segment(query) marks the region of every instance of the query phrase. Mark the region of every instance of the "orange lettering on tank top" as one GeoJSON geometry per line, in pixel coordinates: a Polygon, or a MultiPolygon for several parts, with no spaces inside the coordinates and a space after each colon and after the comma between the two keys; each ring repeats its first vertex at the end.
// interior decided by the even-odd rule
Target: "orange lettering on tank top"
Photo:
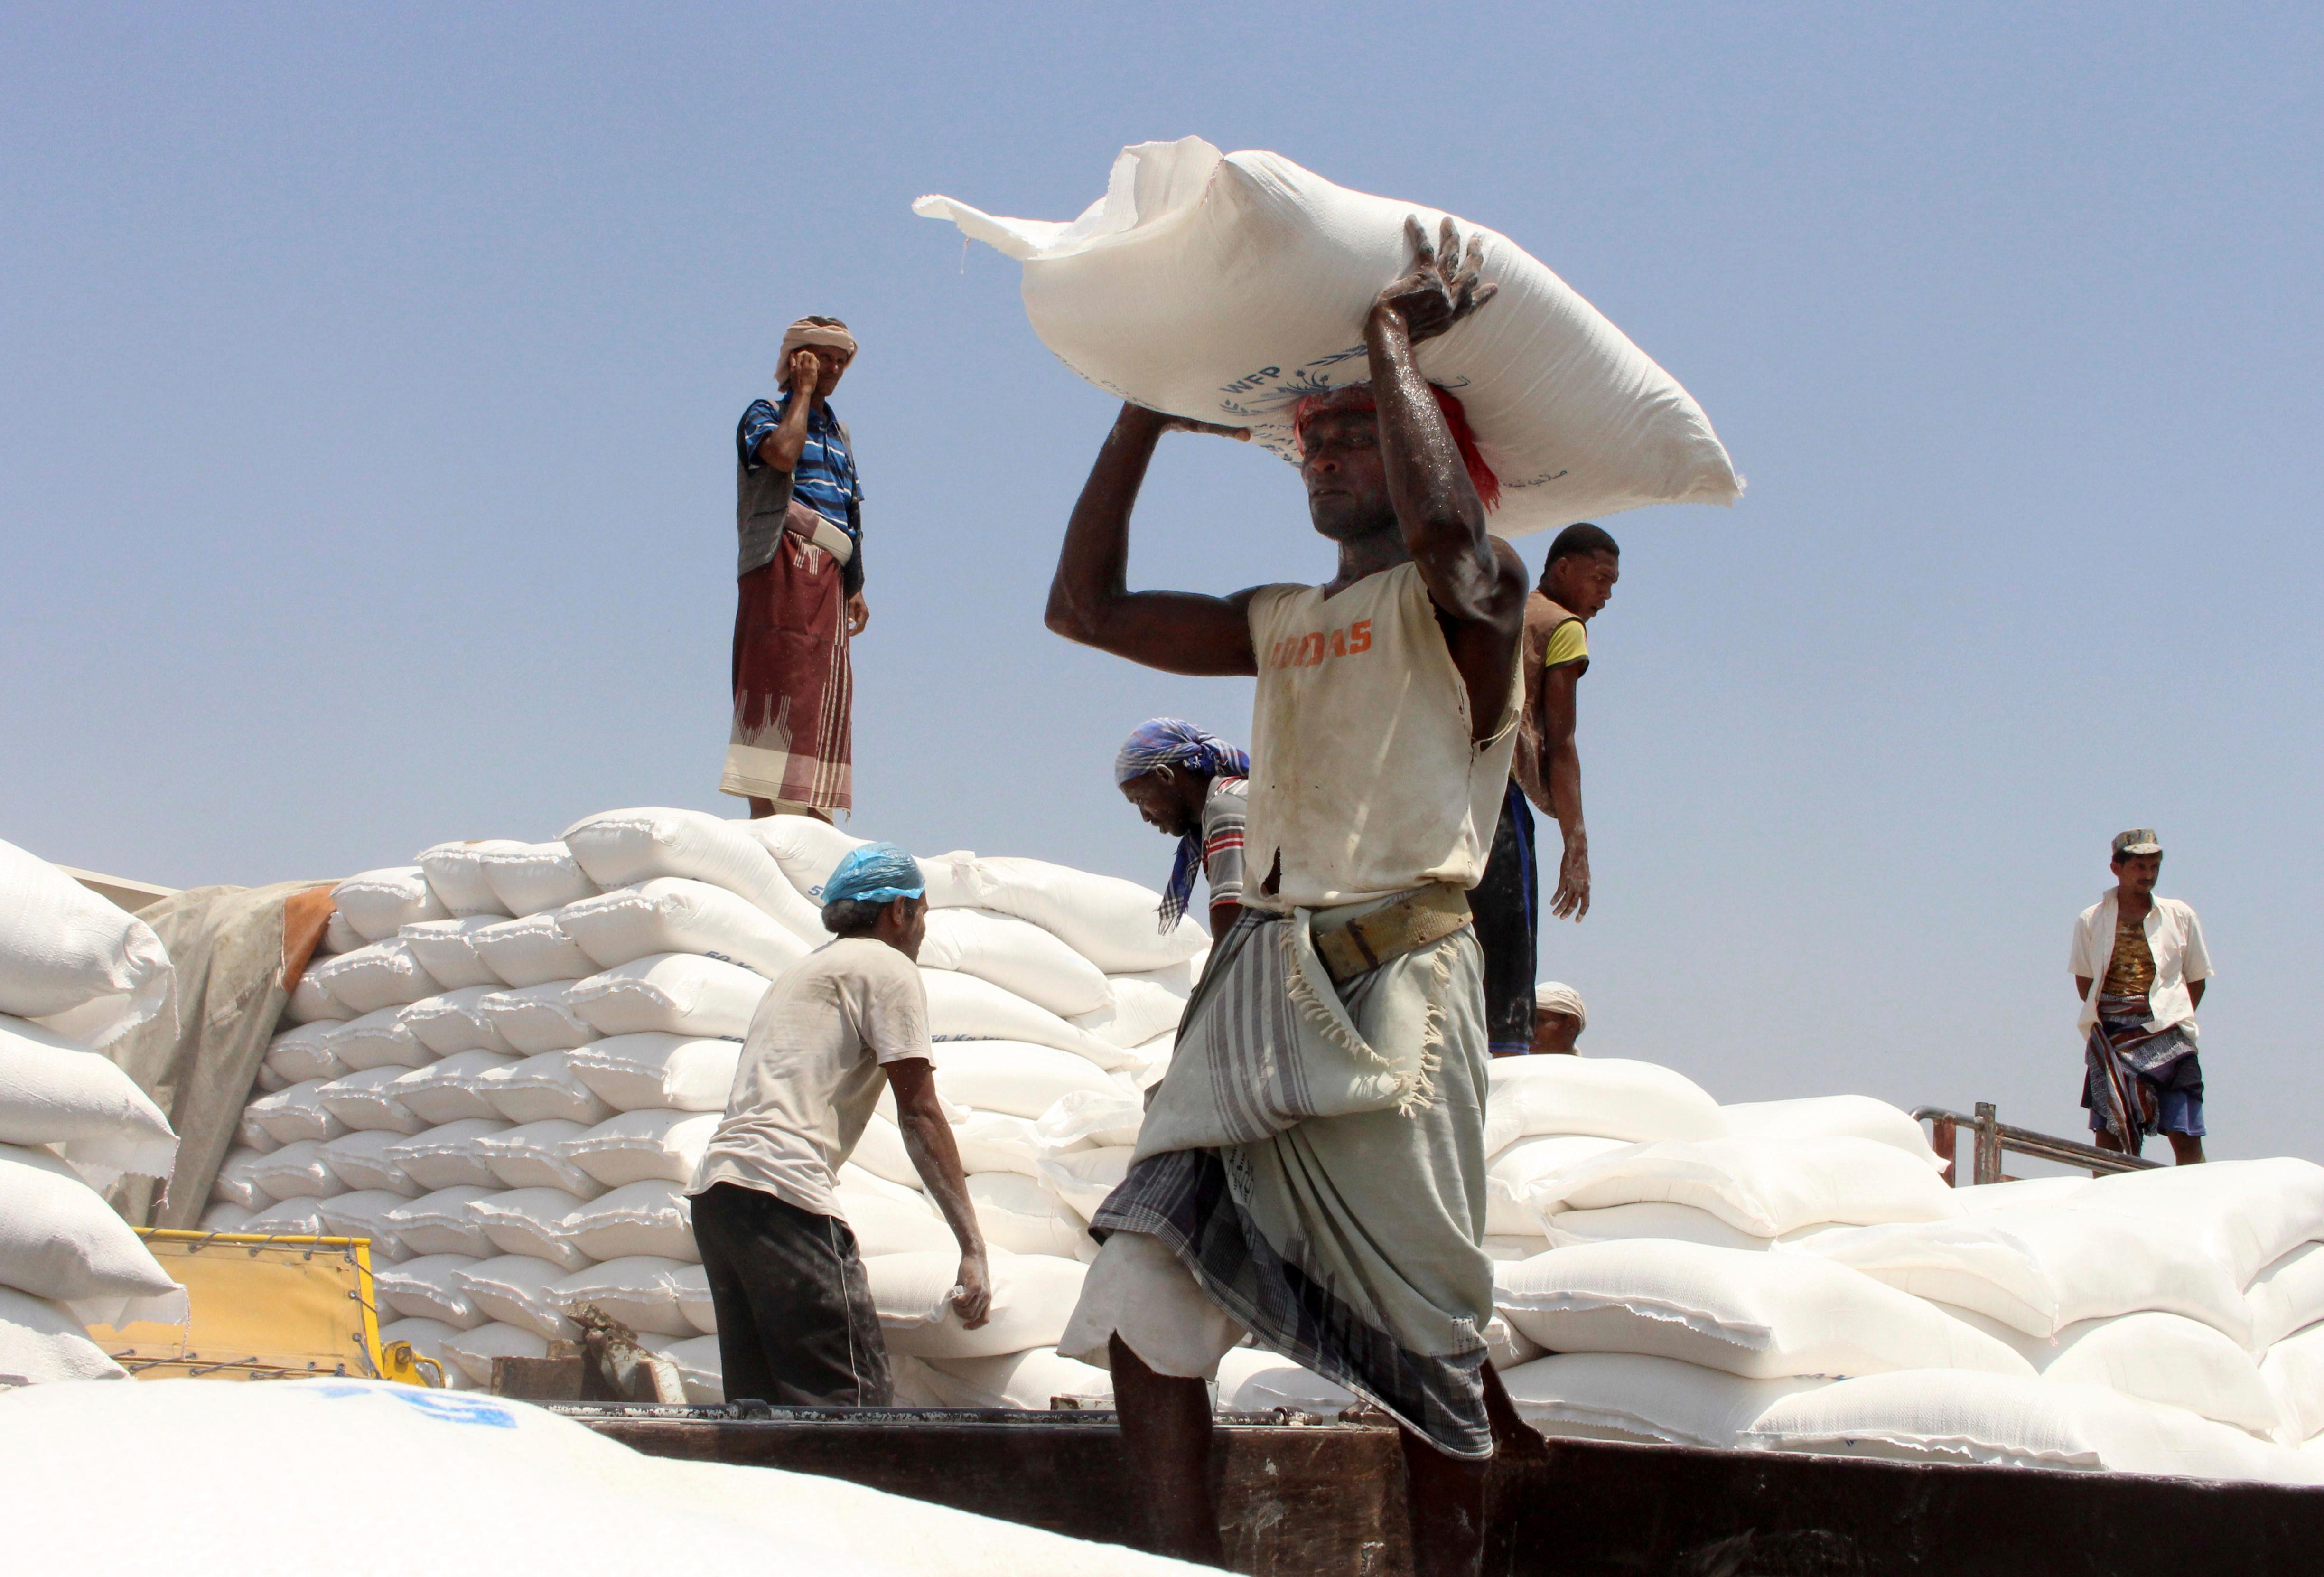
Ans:
{"type": "Polygon", "coordinates": [[[1371,619],[1360,619],[1342,627],[1280,638],[1270,647],[1268,666],[1274,669],[1321,666],[1328,659],[1360,654],[1371,647],[1371,619]]]}

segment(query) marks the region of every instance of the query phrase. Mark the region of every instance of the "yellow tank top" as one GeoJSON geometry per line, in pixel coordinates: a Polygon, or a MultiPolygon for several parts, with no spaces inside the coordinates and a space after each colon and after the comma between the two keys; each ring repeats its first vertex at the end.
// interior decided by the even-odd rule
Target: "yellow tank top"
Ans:
{"type": "Polygon", "coordinates": [[[1436,882],[1473,888],[1490,849],[1514,749],[1524,685],[1515,651],[1508,699],[1480,740],[1473,739],[1469,697],[1416,566],[1408,563],[1366,578],[1327,599],[1319,587],[1279,586],[1260,589],[1249,607],[1257,663],[1243,903],[1278,912],[1363,901],[1436,882]],[[1272,895],[1262,890],[1280,858],[1280,884],[1272,895]]]}
{"type": "Polygon", "coordinates": [[[2102,988],[2102,995],[2127,997],[2146,997],[2155,977],[2155,965],[2144,933],[2143,919],[2118,918],[2113,950],[2102,988]]]}

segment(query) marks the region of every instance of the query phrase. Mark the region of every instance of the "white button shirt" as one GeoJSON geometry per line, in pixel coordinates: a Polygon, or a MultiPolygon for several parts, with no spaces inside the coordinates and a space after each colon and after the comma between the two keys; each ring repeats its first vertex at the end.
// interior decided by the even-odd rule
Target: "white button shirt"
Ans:
{"type": "MultiPolygon", "coordinates": [[[[2150,1016],[2145,1027],[2152,1034],[2177,1025],[2191,1041],[2198,1036],[2193,1002],[2187,986],[2214,975],[2198,919],[2190,906],[2176,899],[2156,896],[2143,925],[2156,972],[2149,992],[2150,1016]]],[[[2098,1021],[2098,1003],[2113,954],[2118,908],[2116,890],[2110,888],[2090,907],[2082,912],[2075,926],[2071,959],[2071,973],[2092,981],[2080,1015],[2080,1030],[2086,1036],[2098,1021]]]]}

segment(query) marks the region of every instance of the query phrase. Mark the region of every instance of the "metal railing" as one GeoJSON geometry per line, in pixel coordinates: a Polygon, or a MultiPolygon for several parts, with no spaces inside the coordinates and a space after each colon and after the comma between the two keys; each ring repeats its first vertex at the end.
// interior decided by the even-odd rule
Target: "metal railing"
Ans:
{"type": "Polygon", "coordinates": [[[1978,1101],[1972,1118],[1934,1106],[1917,1109],[1911,1115],[1932,1125],[1932,1148],[1951,1164],[1950,1175],[1954,1187],[2007,1182],[2001,1163],[2005,1152],[2054,1162],[2099,1173],[2129,1172],[2159,1167],[2163,1163],[1998,1122],[1996,1105],[1978,1101]],[[1958,1135],[1964,1127],[1973,1132],[1974,1145],[1970,1176],[1964,1184],[1958,1162],[1958,1135]]]}

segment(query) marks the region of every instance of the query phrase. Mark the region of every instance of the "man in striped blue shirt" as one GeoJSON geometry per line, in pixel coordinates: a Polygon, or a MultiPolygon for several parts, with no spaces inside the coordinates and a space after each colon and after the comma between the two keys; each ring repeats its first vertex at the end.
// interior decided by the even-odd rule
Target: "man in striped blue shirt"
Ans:
{"type": "Polygon", "coordinates": [[[827,398],[854,360],[857,342],[839,320],[810,316],[786,331],[779,365],[779,398],[752,401],[736,427],[739,600],[733,657],[733,722],[721,789],[750,801],[753,816],[800,812],[829,821],[832,812],[852,808],[852,675],[848,643],[869,625],[862,589],[861,489],[849,432],[827,398]]]}

